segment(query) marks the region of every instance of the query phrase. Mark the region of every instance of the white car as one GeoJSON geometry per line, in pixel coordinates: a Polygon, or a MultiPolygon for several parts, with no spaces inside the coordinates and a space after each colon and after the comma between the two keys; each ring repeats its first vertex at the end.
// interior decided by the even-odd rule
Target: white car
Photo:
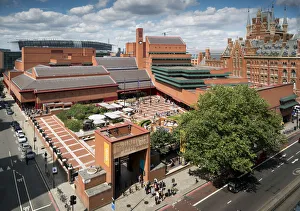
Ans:
{"type": "Polygon", "coordinates": [[[17,130],[16,132],[16,136],[19,137],[24,137],[25,135],[22,130],[17,130]]]}
{"type": "Polygon", "coordinates": [[[19,144],[27,142],[27,138],[25,136],[23,137],[18,137],[18,142],[19,144]]]}

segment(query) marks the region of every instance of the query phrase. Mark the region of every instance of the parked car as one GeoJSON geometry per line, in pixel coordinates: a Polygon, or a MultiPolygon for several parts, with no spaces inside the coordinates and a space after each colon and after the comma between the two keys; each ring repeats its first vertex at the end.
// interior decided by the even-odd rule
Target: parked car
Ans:
{"type": "Polygon", "coordinates": [[[17,121],[13,121],[12,120],[11,125],[14,129],[16,126],[20,126],[18,122],[17,121]]]}
{"type": "Polygon", "coordinates": [[[20,145],[20,149],[22,152],[26,152],[28,148],[29,149],[33,149],[32,148],[26,141],[25,143],[21,143],[20,145]]]}
{"type": "Polygon", "coordinates": [[[19,126],[15,126],[14,128],[15,132],[21,130],[23,129],[19,126]]]}
{"type": "Polygon", "coordinates": [[[18,137],[18,142],[19,144],[27,142],[27,138],[25,136],[23,137],[18,137]]]}
{"type": "Polygon", "coordinates": [[[7,115],[12,115],[14,112],[9,108],[7,109],[6,110],[7,115]]]}
{"type": "Polygon", "coordinates": [[[22,128],[21,130],[17,130],[16,132],[16,136],[19,137],[24,137],[25,135],[23,131],[22,132],[22,128]]]}
{"type": "Polygon", "coordinates": [[[26,157],[28,160],[36,158],[35,157],[35,153],[31,150],[33,149],[27,149],[26,152],[26,157]]]}

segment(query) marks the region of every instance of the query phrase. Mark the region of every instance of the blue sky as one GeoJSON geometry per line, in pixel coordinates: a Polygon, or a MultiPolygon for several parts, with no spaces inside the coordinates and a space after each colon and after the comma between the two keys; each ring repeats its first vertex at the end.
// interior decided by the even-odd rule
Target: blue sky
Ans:
{"type": "Polygon", "coordinates": [[[273,2],[275,7],[275,16],[281,19],[284,15],[284,5],[287,5],[287,14],[289,25],[289,33],[296,33],[300,26],[300,0],[251,0],[249,1],[237,0],[129,0],[19,0],[0,0],[0,35],[2,38],[0,41],[0,48],[8,48],[13,47],[8,42],[16,39],[29,38],[79,39],[103,41],[112,43],[117,47],[124,48],[126,41],[134,41],[135,37],[135,27],[144,27],[145,35],[156,35],[160,36],[163,32],[168,31],[170,36],[181,36],[185,41],[190,52],[196,52],[210,46],[212,51],[222,51],[226,45],[227,38],[245,37],[245,27],[247,16],[247,10],[250,9],[251,17],[254,17],[259,7],[265,10],[270,9],[273,2]]]}

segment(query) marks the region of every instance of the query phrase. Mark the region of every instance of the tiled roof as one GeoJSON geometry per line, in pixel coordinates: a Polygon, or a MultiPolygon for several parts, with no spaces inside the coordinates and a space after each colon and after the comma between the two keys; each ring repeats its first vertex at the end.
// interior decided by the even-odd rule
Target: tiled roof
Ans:
{"type": "Polygon", "coordinates": [[[182,37],[177,37],[161,36],[147,36],[147,38],[150,44],[170,44],[181,45],[185,45],[184,41],[180,38],[182,37]]]}
{"type": "Polygon", "coordinates": [[[73,88],[90,87],[95,86],[108,85],[115,84],[114,82],[109,75],[94,76],[90,76],[71,78],[61,78],[45,79],[35,80],[28,76],[24,74],[18,76],[13,78],[12,81],[15,84],[22,90],[35,90],[39,91],[64,89],[73,88]]]}
{"type": "Polygon", "coordinates": [[[122,69],[133,68],[137,68],[137,66],[135,58],[131,57],[132,58],[114,57],[97,57],[95,58],[96,60],[98,65],[102,65],[107,69],[122,69]]]}
{"type": "MultiPolygon", "coordinates": [[[[149,81],[132,82],[125,82],[125,90],[127,89],[131,89],[146,88],[150,88],[150,83],[151,83],[151,87],[154,88],[154,87],[153,83],[149,81]]],[[[119,85],[118,87],[120,90],[124,90],[124,83],[121,82],[117,84],[119,85]]]]}
{"type": "Polygon", "coordinates": [[[267,56],[286,57],[295,57],[297,54],[297,49],[298,49],[297,45],[297,41],[296,39],[292,39],[287,41],[285,46],[282,45],[282,40],[275,42],[277,43],[272,43],[272,41],[265,43],[262,41],[258,41],[254,40],[251,42],[253,47],[255,47],[259,49],[256,51],[256,55],[261,56],[267,56]]]}
{"type": "Polygon", "coordinates": [[[107,71],[102,67],[104,66],[77,66],[57,67],[41,66],[37,66],[35,67],[34,67],[37,77],[48,77],[63,76],[78,75],[82,75],[101,74],[107,74],[107,71]]]}
{"type": "Polygon", "coordinates": [[[120,82],[124,82],[124,78],[126,82],[134,82],[146,80],[150,80],[150,78],[146,71],[147,70],[124,70],[122,71],[110,71],[110,74],[113,79],[118,83],[120,82]]]}

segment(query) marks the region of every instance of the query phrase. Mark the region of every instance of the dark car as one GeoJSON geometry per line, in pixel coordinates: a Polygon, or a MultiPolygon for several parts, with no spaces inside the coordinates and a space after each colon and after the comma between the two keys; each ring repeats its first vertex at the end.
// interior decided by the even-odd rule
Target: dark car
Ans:
{"type": "Polygon", "coordinates": [[[6,111],[7,115],[12,115],[14,113],[9,107],[6,111]]]}
{"type": "Polygon", "coordinates": [[[17,121],[13,121],[12,120],[11,125],[14,129],[18,126],[20,126],[18,122],[17,121]]]}
{"type": "Polygon", "coordinates": [[[237,193],[243,190],[244,190],[245,186],[245,182],[242,182],[244,181],[239,179],[235,178],[237,179],[233,179],[229,181],[228,185],[227,189],[228,187],[228,190],[234,193],[237,193]]]}
{"type": "Polygon", "coordinates": [[[23,129],[19,126],[15,126],[14,129],[17,133],[18,130],[22,130],[23,129]]]}
{"type": "Polygon", "coordinates": [[[33,159],[35,158],[35,154],[32,150],[31,148],[29,149],[27,149],[26,152],[26,157],[28,160],[33,159]]]}

